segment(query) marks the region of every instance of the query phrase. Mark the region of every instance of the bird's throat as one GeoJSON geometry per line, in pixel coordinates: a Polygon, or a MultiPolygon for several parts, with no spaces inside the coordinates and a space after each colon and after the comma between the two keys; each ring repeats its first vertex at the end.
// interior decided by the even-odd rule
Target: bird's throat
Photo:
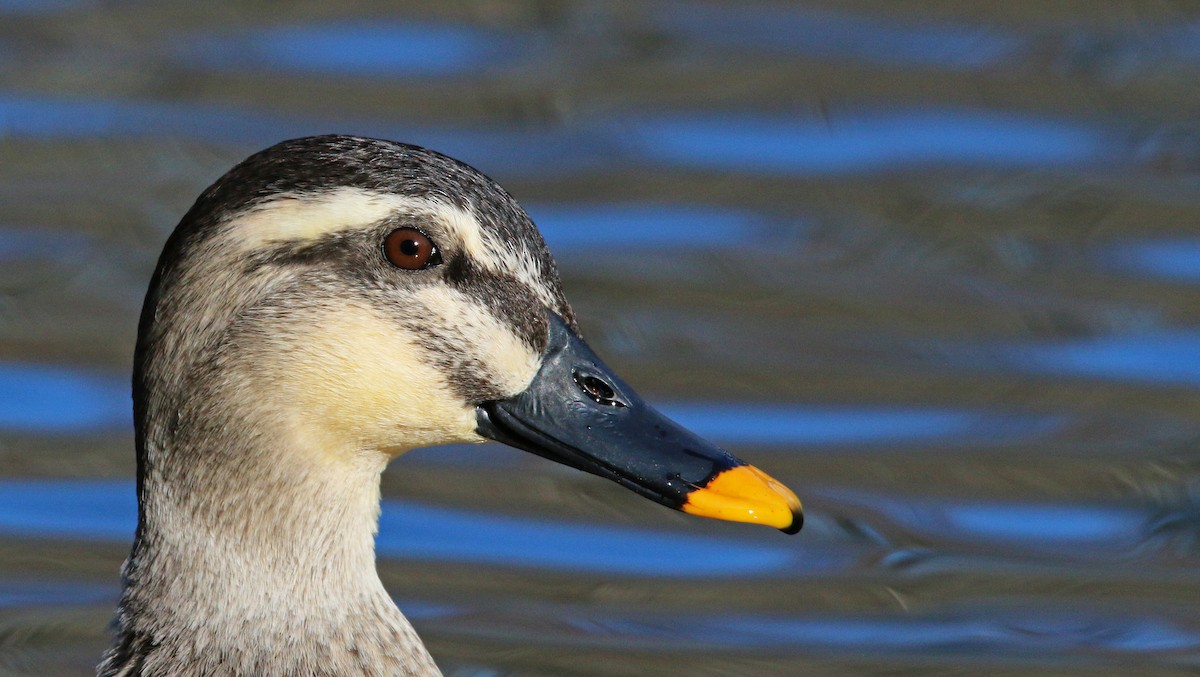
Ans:
{"type": "Polygon", "coordinates": [[[145,449],[138,537],[127,565],[117,650],[126,645],[148,667],[159,661],[165,670],[187,655],[193,668],[208,656],[220,656],[225,670],[231,660],[246,669],[238,674],[267,674],[266,669],[293,674],[438,674],[430,657],[380,582],[374,562],[374,537],[378,523],[380,476],[388,458],[380,452],[347,450],[339,454],[307,447],[304,440],[287,435],[240,438],[219,433],[229,422],[214,429],[211,425],[177,428],[170,447],[145,449]]]}

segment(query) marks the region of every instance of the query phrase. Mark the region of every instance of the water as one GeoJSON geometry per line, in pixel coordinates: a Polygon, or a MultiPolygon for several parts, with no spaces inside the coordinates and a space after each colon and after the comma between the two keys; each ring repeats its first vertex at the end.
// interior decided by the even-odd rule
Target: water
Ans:
{"type": "Polygon", "coordinates": [[[650,158],[676,165],[748,172],[810,175],[854,173],[936,164],[982,165],[1009,168],[1050,166],[1096,162],[1113,150],[1102,132],[1052,120],[980,113],[968,110],[920,110],[863,114],[852,112],[829,119],[816,118],[798,120],[795,115],[773,117],[715,115],[648,120],[637,125],[638,140],[650,158]]]}
{"type": "Polygon", "coordinates": [[[241,157],[284,137],[339,130],[426,144],[472,163],[507,186],[542,226],[590,343],[664,412],[783,479],[805,500],[807,524],[799,536],[675,514],[606,482],[495,444],[412,451],[385,474],[379,568],[385,582],[449,675],[1174,675],[1200,671],[1200,128],[1196,124],[1200,13],[1170,5],[1104,0],[1082,9],[1021,2],[996,5],[856,3],[499,3],[406,12],[359,4],[232,8],[199,17],[189,4],[0,0],[0,674],[85,675],[103,649],[136,514],[128,373],[140,300],[163,239],[202,188],[241,157]]]}
{"type": "Polygon", "coordinates": [[[437,24],[408,20],[387,21],[362,19],[330,23],[324,22],[305,25],[286,25],[261,29],[250,27],[237,31],[238,35],[198,39],[184,50],[189,60],[205,67],[245,70],[286,71],[320,74],[345,74],[355,76],[409,76],[442,77],[466,74],[494,64],[496,60],[511,59],[520,43],[516,40],[489,40],[487,35],[464,24],[437,24]]]}

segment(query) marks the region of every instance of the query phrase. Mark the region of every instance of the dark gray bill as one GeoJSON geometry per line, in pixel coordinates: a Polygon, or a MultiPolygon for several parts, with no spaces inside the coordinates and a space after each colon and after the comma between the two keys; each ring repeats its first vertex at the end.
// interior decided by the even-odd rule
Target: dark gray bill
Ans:
{"type": "Polygon", "coordinates": [[[549,313],[549,339],[540,369],[525,391],[509,399],[486,402],[477,407],[477,431],[480,435],[611,480],[663,505],[694,514],[728,520],[763,523],[793,534],[803,525],[801,505],[794,493],[772,478],[667,418],[645,402],[601,361],[584,341],[576,335],[556,313],[549,313]]]}

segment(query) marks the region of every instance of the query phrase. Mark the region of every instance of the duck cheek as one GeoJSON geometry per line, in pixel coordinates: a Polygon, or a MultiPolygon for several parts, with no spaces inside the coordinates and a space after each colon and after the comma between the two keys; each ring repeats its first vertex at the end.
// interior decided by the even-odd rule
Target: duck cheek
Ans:
{"type": "Polygon", "coordinates": [[[475,441],[475,407],[465,401],[435,373],[428,378],[411,379],[393,384],[393,389],[385,392],[357,393],[357,397],[349,398],[342,416],[330,416],[357,429],[345,432],[356,439],[358,448],[381,450],[393,458],[413,448],[475,441]]]}
{"type": "Polygon", "coordinates": [[[293,412],[301,428],[328,448],[375,449],[394,455],[413,448],[475,439],[474,407],[456,393],[425,349],[371,309],[351,304],[339,309],[327,309],[321,323],[283,333],[290,338],[286,345],[274,346],[270,356],[263,356],[260,364],[269,379],[269,387],[259,390],[279,399],[278,408],[293,412]]]}
{"type": "MultiPolygon", "coordinates": [[[[393,458],[415,448],[448,444],[477,442],[479,437],[475,434],[475,408],[458,402],[448,406],[427,410],[428,419],[414,421],[407,416],[398,417],[389,423],[384,422],[373,439],[365,440],[363,446],[382,451],[393,458]]],[[[412,410],[405,413],[416,413],[412,410]]]]}

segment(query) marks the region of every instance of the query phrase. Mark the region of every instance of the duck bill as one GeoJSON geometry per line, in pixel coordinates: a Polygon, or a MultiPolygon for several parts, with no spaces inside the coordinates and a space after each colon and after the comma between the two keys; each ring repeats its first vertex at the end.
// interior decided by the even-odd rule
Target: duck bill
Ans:
{"type": "Polygon", "coordinates": [[[803,522],[801,504],[795,494],[765,473],[699,437],[652,408],[609,369],[557,314],[550,313],[549,341],[539,371],[526,390],[514,397],[482,403],[476,410],[477,432],[482,436],[609,479],[663,505],[692,514],[719,519],[769,525],[791,534],[799,531],[803,522]]]}

